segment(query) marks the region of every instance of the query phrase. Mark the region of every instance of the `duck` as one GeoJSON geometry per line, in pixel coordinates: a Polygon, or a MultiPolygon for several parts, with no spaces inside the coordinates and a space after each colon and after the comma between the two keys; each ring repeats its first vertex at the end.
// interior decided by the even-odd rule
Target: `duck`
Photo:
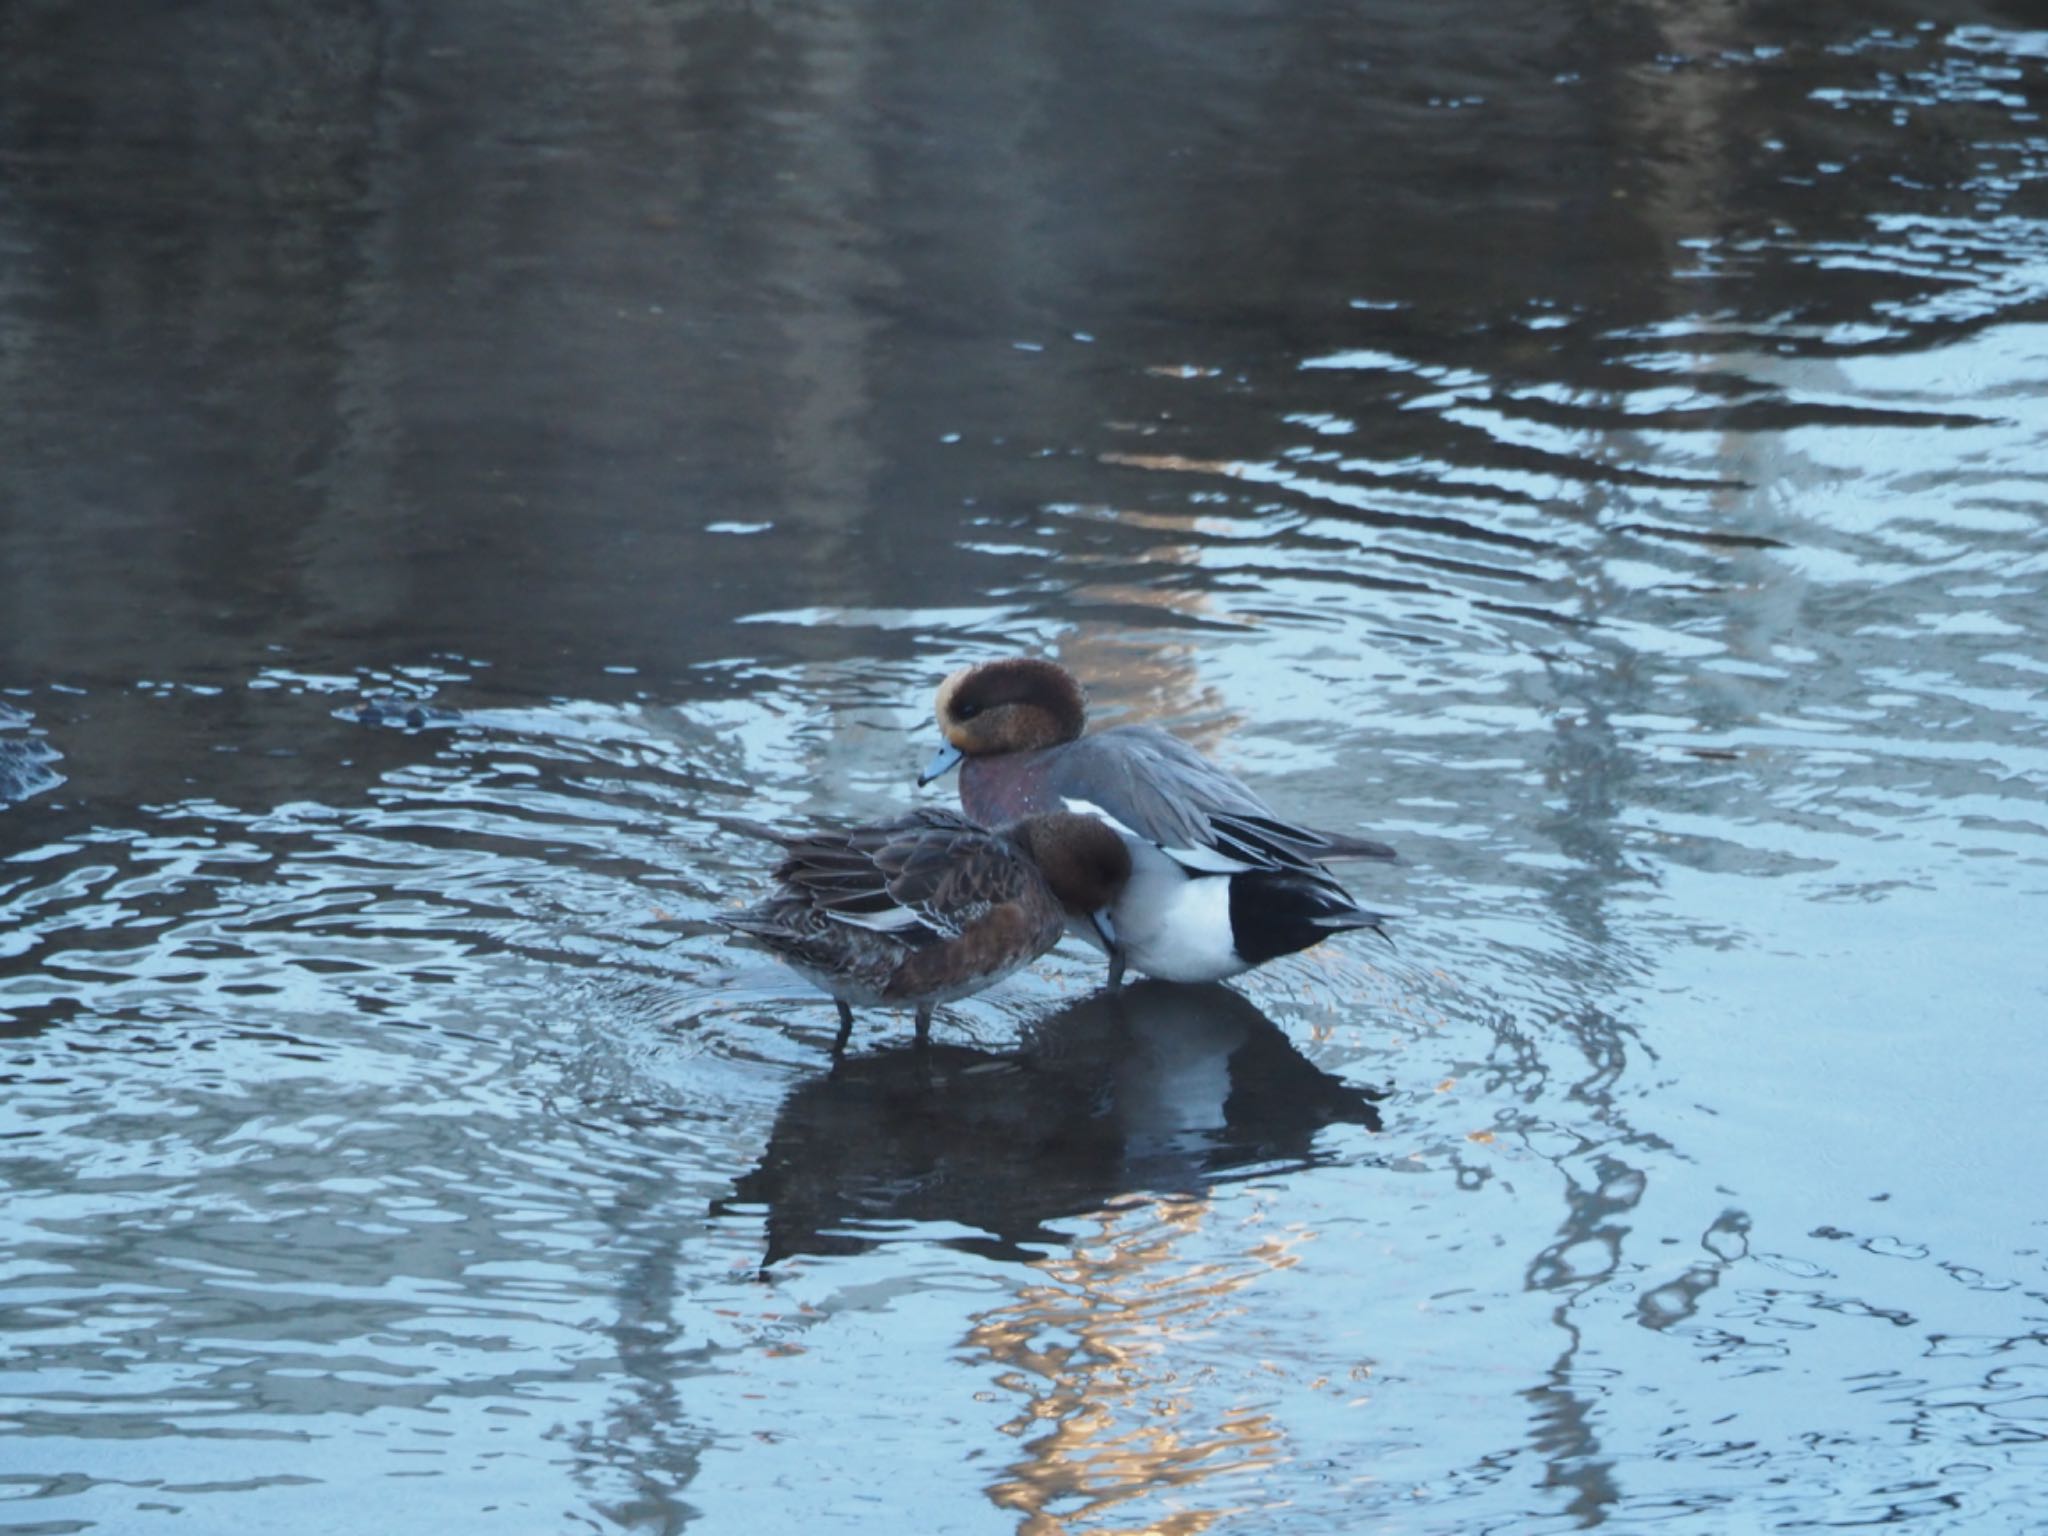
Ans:
{"type": "Polygon", "coordinates": [[[795,834],[740,821],[725,824],[781,846],[772,892],[752,907],[715,918],[717,925],[764,947],[836,1001],[840,1024],[832,1055],[838,1061],[851,1035],[855,1005],[912,1005],[919,1045],[926,1043],[936,1005],[982,991],[1051,949],[1072,924],[1106,947],[1117,943],[1110,909],[1132,866],[1123,840],[1098,820],[1066,811],[1025,815],[993,830],[951,810],[928,806],[886,821],[856,825],[829,824],[795,834]]]}
{"type": "Polygon", "coordinates": [[[962,667],[939,684],[933,707],[944,742],[917,780],[922,787],[959,768],[959,800],[968,816],[985,824],[1059,811],[1096,817],[1117,834],[1131,855],[1132,870],[1110,908],[1113,935],[1074,929],[1108,954],[1110,988],[1121,984],[1127,966],[1167,981],[1202,982],[1226,979],[1349,930],[1383,931],[1384,916],[1361,908],[1321,861],[1342,858],[1392,860],[1396,852],[1385,843],[1305,827],[1282,818],[1250,789],[1177,736],[1157,727],[1125,724],[1088,733],[1086,697],[1079,680],[1058,663],[1038,657],[1011,657],[962,667]]]}

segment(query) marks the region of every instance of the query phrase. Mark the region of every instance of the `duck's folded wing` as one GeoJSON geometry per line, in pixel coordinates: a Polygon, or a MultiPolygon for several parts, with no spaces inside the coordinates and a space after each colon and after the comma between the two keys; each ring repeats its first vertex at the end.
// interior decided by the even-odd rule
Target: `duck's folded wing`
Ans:
{"type": "Polygon", "coordinates": [[[1221,845],[1242,849],[1250,853],[1260,853],[1282,864],[1304,864],[1342,858],[1397,859],[1397,852],[1388,844],[1283,822],[1273,817],[1219,811],[1211,814],[1210,823],[1221,845]]]}
{"type": "Polygon", "coordinates": [[[966,823],[943,834],[933,832],[893,845],[879,860],[890,870],[889,891],[896,903],[919,912],[924,923],[949,937],[957,937],[997,907],[1025,899],[1044,879],[1035,866],[1003,836],[966,823]]]}
{"type": "Polygon", "coordinates": [[[1288,869],[1317,873],[1320,860],[1344,857],[1394,858],[1394,851],[1385,844],[1315,830],[1285,821],[1238,780],[1170,733],[1149,727],[1120,727],[1086,736],[1062,749],[1052,788],[1070,809],[1090,805],[1132,834],[1151,842],[1191,872],[1232,873],[1255,869],[1288,869]]]}
{"type": "MultiPolygon", "coordinates": [[[[836,921],[888,934],[916,946],[958,937],[965,926],[986,909],[989,891],[1000,888],[1005,870],[1015,881],[1018,860],[1003,842],[958,814],[929,807],[890,823],[821,832],[790,842],[777,878],[802,891],[821,913],[836,921]]],[[[991,899],[1009,899],[1007,891],[991,899]]]]}

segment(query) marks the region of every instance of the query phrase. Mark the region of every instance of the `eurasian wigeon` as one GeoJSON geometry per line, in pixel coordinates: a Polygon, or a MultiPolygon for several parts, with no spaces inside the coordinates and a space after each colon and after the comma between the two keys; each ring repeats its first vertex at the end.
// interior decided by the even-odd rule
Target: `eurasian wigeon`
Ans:
{"type": "Polygon", "coordinates": [[[961,764],[960,801],[971,818],[989,824],[1060,810],[1101,818],[1121,836],[1131,852],[1132,872],[1111,908],[1114,940],[1092,935],[1109,954],[1111,987],[1119,983],[1126,965],[1168,981],[1218,980],[1313,945],[1341,930],[1379,927],[1382,917],[1361,908],[1318,860],[1343,857],[1392,859],[1395,852],[1384,844],[1295,825],[1281,818],[1248,788],[1174,735],[1151,726],[1118,726],[1085,735],[1086,699],[1075,677],[1054,662],[1012,657],[954,671],[938,688],[935,709],[945,743],[918,780],[925,785],[961,764]]]}
{"type": "Polygon", "coordinates": [[[1095,818],[1062,812],[1025,816],[993,831],[947,809],[923,808],[891,821],[786,834],[745,822],[731,825],[782,845],[784,856],[774,871],[776,890],[753,907],[715,919],[721,926],[756,940],[836,1000],[841,1025],[832,1051],[841,1054],[851,1033],[854,1005],[915,1005],[917,1039],[927,1039],[934,1006],[983,990],[1053,947],[1070,922],[1105,946],[1116,943],[1109,910],[1132,866],[1124,842],[1095,818]]]}

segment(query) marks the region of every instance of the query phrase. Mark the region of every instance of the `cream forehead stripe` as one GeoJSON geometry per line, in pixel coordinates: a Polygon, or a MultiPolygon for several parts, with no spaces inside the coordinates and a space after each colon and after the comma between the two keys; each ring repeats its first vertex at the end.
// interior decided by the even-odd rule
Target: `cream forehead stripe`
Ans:
{"type": "Polygon", "coordinates": [[[956,670],[941,683],[935,697],[935,717],[944,739],[957,750],[966,751],[971,743],[965,724],[952,719],[953,701],[960,687],[974,668],[970,666],[956,670]]]}
{"type": "Polygon", "coordinates": [[[938,687],[935,697],[935,713],[943,723],[949,712],[952,699],[967,676],[974,669],[970,667],[963,667],[948,675],[938,687]]]}

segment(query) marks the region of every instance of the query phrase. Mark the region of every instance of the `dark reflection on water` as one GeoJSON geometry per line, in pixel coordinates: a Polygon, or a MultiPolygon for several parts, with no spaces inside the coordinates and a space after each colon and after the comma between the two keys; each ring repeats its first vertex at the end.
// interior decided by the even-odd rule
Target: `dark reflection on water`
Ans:
{"type": "Polygon", "coordinates": [[[860,1253],[906,1223],[952,1224],[987,1234],[944,1241],[995,1259],[1018,1260],[1065,1241],[1049,1224],[1099,1209],[1133,1192],[1196,1189],[1238,1170],[1312,1166],[1314,1133],[1332,1122],[1380,1128],[1375,1094],[1316,1068],[1252,1002],[1224,987],[1145,982],[1083,1000],[1030,1027],[1021,1050],[1001,1053],[939,1043],[924,1053],[909,1045],[847,1058],[834,1070],[800,1085],[779,1109],[762,1161],[716,1209],[763,1206],[768,1230],[764,1267],[794,1254],[860,1253]]]}
{"type": "Polygon", "coordinates": [[[0,1525],[21,1531],[365,1524],[632,1530],[874,1526],[914,1487],[931,1529],[1635,1530],[1686,1517],[1746,1530],[1857,1523],[1982,1533],[2039,1528],[2044,1275],[2035,950],[2048,864],[2043,375],[2048,375],[2048,40],[2031,5],[1183,6],[1004,13],[631,0],[608,7],[88,7],[56,1],[0,10],[0,1329],[0,1525]],[[830,1004],[698,930],[762,872],[715,818],[878,814],[910,799],[936,677],[967,657],[1057,648],[1111,718],[1169,722],[1307,821],[1386,832],[1405,854],[1359,894],[1401,912],[1392,949],[1346,939],[1213,992],[1080,1000],[1097,968],[1065,955],[949,1011],[926,1078],[886,1047],[821,1076],[830,1004]]]}

